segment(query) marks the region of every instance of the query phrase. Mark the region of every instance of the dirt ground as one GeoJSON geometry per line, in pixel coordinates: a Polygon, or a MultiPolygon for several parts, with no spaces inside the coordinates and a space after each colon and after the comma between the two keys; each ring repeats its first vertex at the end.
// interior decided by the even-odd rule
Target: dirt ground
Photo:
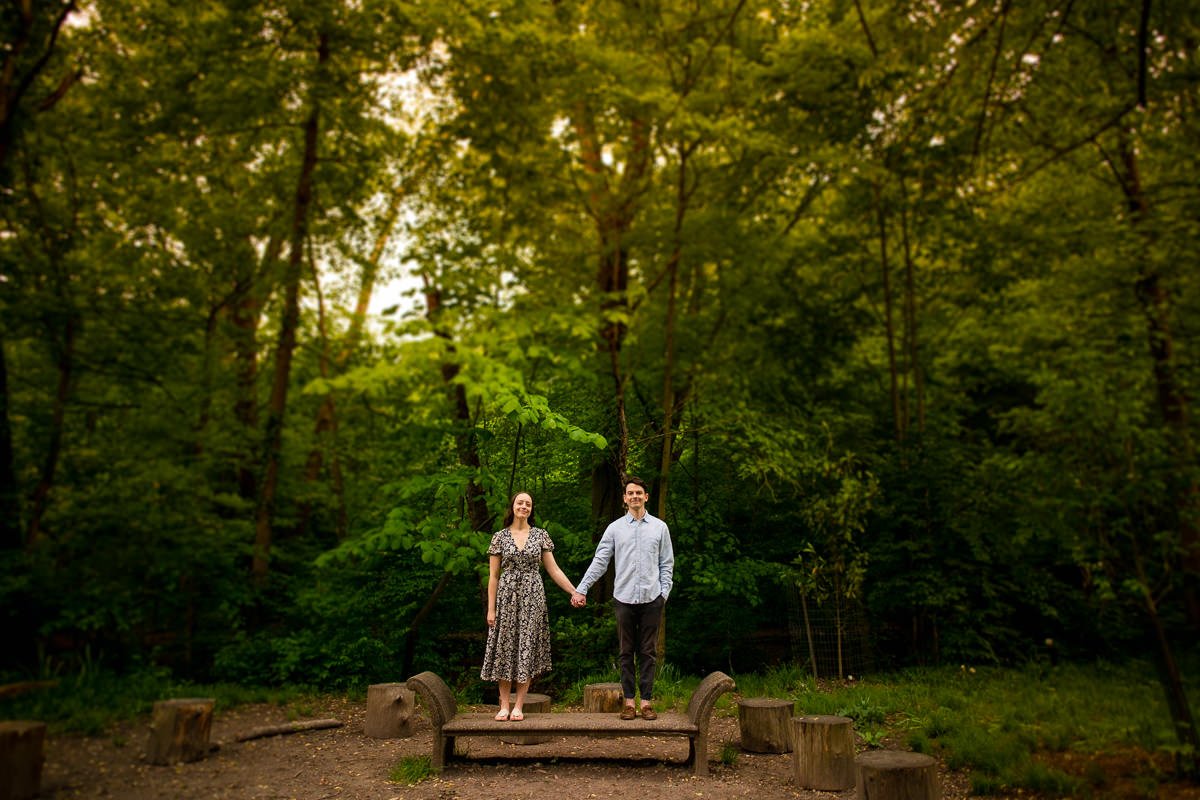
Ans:
{"type": "MultiPolygon", "coordinates": [[[[390,781],[389,774],[404,757],[429,755],[433,746],[429,722],[422,716],[411,739],[373,739],[364,734],[365,704],[330,697],[305,710],[311,718],[336,718],[345,724],[339,728],[270,737],[238,743],[236,737],[255,728],[289,722],[287,709],[273,705],[246,706],[215,714],[211,738],[220,747],[200,762],[168,767],[148,765],[142,755],[148,731],[148,720],[120,725],[98,737],[52,736],[47,740],[40,798],[58,800],[73,798],[127,798],[131,800],[226,798],[253,800],[472,800],[482,798],[537,800],[586,800],[615,797],[643,800],[732,800],[736,798],[800,798],[811,800],[855,797],[855,791],[825,792],[802,789],[792,783],[791,755],[761,755],[738,751],[733,764],[721,764],[720,756],[727,743],[738,744],[737,718],[718,711],[713,717],[710,739],[710,777],[697,779],[684,764],[688,747],[685,739],[639,737],[624,739],[559,738],[545,744],[515,745],[484,739],[466,739],[467,759],[456,760],[444,772],[411,785],[390,781]]],[[[959,800],[968,796],[967,776],[941,769],[941,787],[944,800],[959,800]]]]}

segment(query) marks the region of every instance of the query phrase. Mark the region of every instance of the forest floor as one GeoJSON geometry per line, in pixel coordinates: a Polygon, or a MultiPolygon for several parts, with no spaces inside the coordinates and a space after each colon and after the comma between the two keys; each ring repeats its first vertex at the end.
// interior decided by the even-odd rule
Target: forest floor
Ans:
{"type": "MultiPolygon", "coordinates": [[[[801,798],[811,800],[855,797],[855,791],[825,792],[802,789],[792,783],[791,754],[765,755],[737,751],[732,764],[720,763],[726,744],[738,742],[737,718],[718,711],[710,729],[710,777],[696,779],[684,762],[688,747],[685,739],[648,737],[617,739],[558,738],[546,744],[518,745],[477,738],[465,740],[468,758],[456,760],[441,775],[432,775],[411,786],[388,777],[404,758],[430,755],[433,740],[428,721],[422,715],[410,739],[373,739],[364,734],[365,704],[329,696],[302,710],[313,718],[337,718],[343,727],[236,742],[237,736],[258,728],[290,722],[287,708],[276,705],[247,705],[215,713],[210,739],[220,747],[202,761],[170,767],[152,766],[141,756],[148,733],[148,719],[117,725],[101,736],[57,735],[48,737],[40,798],[47,800],[75,798],[127,798],[131,800],[225,798],[253,800],[465,800],[496,798],[535,800],[588,800],[620,796],[637,800],[732,800],[736,798],[801,798]]],[[[1200,800],[1200,788],[1165,787],[1162,794],[1144,780],[1144,767],[1131,777],[1110,782],[1091,797],[1118,798],[1172,797],[1200,800]]],[[[965,773],[939,769],[943,800],[967,798],[970,784],[965,773]]],[[[1106,768],[1120,771],[1120,765],[1109,763],[1106,768]]],[[[1033,798],[1028,792],[1011,797],[1033,798]]]]}

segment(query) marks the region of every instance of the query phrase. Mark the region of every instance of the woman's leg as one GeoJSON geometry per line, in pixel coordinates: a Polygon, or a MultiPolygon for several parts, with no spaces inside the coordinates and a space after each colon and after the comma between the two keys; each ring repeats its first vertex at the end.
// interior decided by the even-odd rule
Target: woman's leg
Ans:
{"type": "Polygon", "coordinates": [[[518,715],[523,719],[523,704],[530,685],[529,681],[516,683],[516,695],[513,710],[513,715],[518,715]]]}
{"type": "MultiPolygon", "coordinates": [[[[498,683],[499,705],[499,711],[496,717],[497,720],[501,720],[508,719],[510,712],[509,710],[511,686],[511,681],[502,679],[498,683]]],[[[518,708],[520,707],[518,702],[518,708]]]]}

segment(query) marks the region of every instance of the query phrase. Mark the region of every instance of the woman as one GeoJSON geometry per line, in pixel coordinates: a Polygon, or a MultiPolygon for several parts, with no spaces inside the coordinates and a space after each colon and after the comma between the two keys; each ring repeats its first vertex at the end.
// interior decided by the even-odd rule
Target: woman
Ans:
{"type": "Polygon", "coordinates": [[[493,535],[488,551],[489,567],[487,623],[489,628],[481,679],[499,682],[499,710],[495,720],[523,721],[522,707],[531,679],[551,669],[549,622],[544,588],[539,569],[540,562],[557,585],[570,595],[574,594],[574,587],[556,563],[552,553],[554,545],[546,531],[533,526],[533,500],[527,492],[514,494],[504,521],[505,527],[493,535]],[[515,702],[510,712],[510,693],[515,683],[515,702]]]}

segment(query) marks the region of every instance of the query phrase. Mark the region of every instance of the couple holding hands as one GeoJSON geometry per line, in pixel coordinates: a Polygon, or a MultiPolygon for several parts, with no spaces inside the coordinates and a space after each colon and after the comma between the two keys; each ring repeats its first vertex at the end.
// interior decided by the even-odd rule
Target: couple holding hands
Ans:
{"type": "Polygon", "coordinates": [[[546,531],[534,525],[532,496],[524,491],[513,496],[504,521],[505,527],[493,535],[488,551],[489,565],[487,624],[489,628],[481,679],[499,682],[499,710],[495,720],[523,721],[522,707],[532,678],[551,670],[550,637],[547,604],[539,568],[543,565],[554,582],[570,595],[573,607],[585,607],[587,592],[613,563],[615,572],[613,599],[619,639],[619,664],[624,702],[620,718],[633,721],[639,713],[635,700],[640,697],[640,716],[649,721],[657,718],[652,702],[658,630],[664,606],[672,586],[673,550],[668,525],[645,510],[649,496],[645,482],[631,475],[623,484],[626,513],[608,526],[598,545],[593,559],[579,584],[574,587],[553,559],[554,545],[546,531]],[[516,694],[510,709],[510,691],[516,694]]]}

